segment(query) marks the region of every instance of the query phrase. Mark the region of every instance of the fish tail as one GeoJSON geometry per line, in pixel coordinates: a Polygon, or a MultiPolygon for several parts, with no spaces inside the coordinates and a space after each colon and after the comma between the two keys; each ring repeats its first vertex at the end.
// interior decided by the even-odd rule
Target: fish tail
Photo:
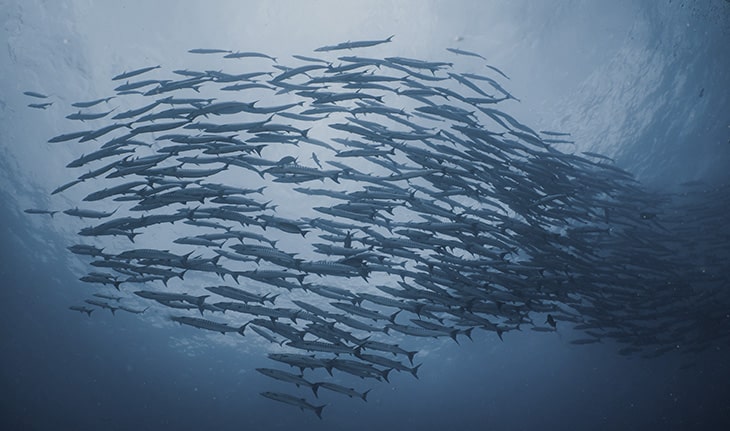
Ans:
{"type": "Polygon", "coordinates": [[[414,367],[409,370],[413,376],[417,379],[419,378],[417,374],[418,370],[421,366],[423,364],[420,364],[414,367]]]}
{"type": "Polygon", "coordinates": [[[322,406],[315,407],[315,409],[314,410],[319,419],[322,419],[322,415],[321,417],[322,411],[326,405],[320,405],[322,406]]]}
{"type": "Polygon", "coordinates": [[[361,399],[362,397],[363,401],[367,402],[367,397],[368,393],[373,389],[369,389],[367,390],[361,394],[361,399]]]}

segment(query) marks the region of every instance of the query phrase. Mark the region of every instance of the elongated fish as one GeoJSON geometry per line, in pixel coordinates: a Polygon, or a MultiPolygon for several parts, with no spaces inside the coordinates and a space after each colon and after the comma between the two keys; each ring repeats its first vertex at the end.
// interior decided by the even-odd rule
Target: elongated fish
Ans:
{"type": "Polygon", "coordinates": [[[267,398],[287,404],[300,408],[302,410],[312,410],[316,414],[318,418],[322,419],[321,415],[323,408],[327,405],[316,406],[309,403],[303,398],[298,398],[294,396],[287,394],[276,392],[261,392],[261,395],[267,398]]]}
{"type": "Polygon", "coordinates": [[[486,60],[486,58],[479,54],[472,52],[463,50],[456,48],[446,48],[446,50],[459,55],[470,56],[480,58],[484,60],[486,60]]]}
{"type": "Polygon", "coordinates": [[[157,66],[146,67],[119,74],[113,77],[112,80],[119,80],[126,79],[145,73],[155,69],[161,68],[158,64],[157,66]]]}
{"type": "Polygon", "coordinates": [[[313,51],[317,52],[323,52],[340,50],[349,49],[369,47],[391,42],[394,36],[393,34],[387,38],[382,40],[349,41],[340,43],[336,45],[324,46],[318,48],[313,51]]]}

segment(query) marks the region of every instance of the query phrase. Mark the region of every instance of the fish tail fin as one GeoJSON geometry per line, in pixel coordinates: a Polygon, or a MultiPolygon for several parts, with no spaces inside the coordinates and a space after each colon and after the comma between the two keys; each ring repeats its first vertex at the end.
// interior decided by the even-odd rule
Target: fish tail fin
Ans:
{"type": "Polygon", "coordinates": [[[359,275],[362,277],[365,282],[368,282],[369,271],[364,267],[359,271],[359,275]]]}
{"type": "Polygon", "coordinates": [[[311,388],[313,392],[315,397],[318,398],[318,390],[320,386],[320,383],[313,383],[311,387],[311,388]]]}
{"type": "Polygon", "coordinates": [[[240,284],[238,280],[238,277],[242,275],[241,274],[240,272],[231,272],[230,274],[234,280],[237,284],[240,284]]]}
{"type": "Polygon", "coordinates": [[[201,310],[202,312],[202,307],[204,303],[206,298],[210,296],[211,295],[203,295],[196,297],[196,304],[201,310]]]}
{"type": "Polygon", "coordinates": [[[91,309],[87,311],[86,312],[89,317],[90,317],[92,312],[95,310],[91,309]]]}
{"type": "Polygon", "coordinates": [[[423,365],[421,364],[418,365],[414,367],[409,370],[413,376],[417,379],[419,379],[418,374],[417,376],[418,369],[423,365]]]}
{"type": "Polygon", "coordinates": [[[363,401],[367,402],[367,397],[368,393],[373,389],[369,389],[365,391],[360,395],[363,400],[363,401]]]}
{"type": "Polygon", "coordinates": [[[389,320],[393,323],[395,323],[395,319],[398,314],[403,310],[401,309],[399,309],[399,310],[393,313],[389,318],[389,320]]]}
{"type": "Polygon", "coordinates": [[[393,38],[396,35],[392,35],[390,36],[387,38],[386,38],[385,42],[391,42],[393,38]]]}
{"type": "Polygon", "coordinates": [[[245,329],[250,322],[247,322],[241,326],[237,331],[237,332],[243,336],[245,336],[245,329]]]}
{"type": "Polygon", "coordinates": [[[389,383],[389,375],[393,368],[388,368],[390,369],[383,370],[382,375],[383,379],[387,382],[389,383]]]}
{"type": "Polygon", "coordinates": [[[363,347],[371,337],[372,336],[368,336],[360,341],[356,346],[356,350],[358,351],[355,353],[359,355],[363,347]]]}
{"type": "Polygon", "coordinates": [[[413,360],[414,356],[419,352],[415,351],[412,351],[410,352],[406,352],[407,355],[411,364],[413,364],[413,360]]]}
{"type": "Polygon", "coordinates": [[[314,410],[319,419],[322,419],[322,415],[321,417],[322,411],[326,405],[320,405],[322,406],[315,407],[315,409],[314,410]]]}
{"type": "Polygon", "coordinates": [[[457,329],[450,331],[449,335],[457,344],[458,345],[459,343],[457,339],[457,335],[459,332],[459,330],[457,329]]]}

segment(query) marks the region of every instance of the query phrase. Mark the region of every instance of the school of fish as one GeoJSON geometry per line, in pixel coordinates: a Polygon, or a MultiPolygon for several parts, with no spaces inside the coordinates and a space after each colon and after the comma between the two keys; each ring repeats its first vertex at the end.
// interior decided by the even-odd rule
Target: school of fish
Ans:
{"type": "MultiPolygon", "coordinates": [[[[84,154],[68,164],[79,177],[55,189],[54,194],[88,183],[95,189],[64,214],[89,222],[69,250],[89,261],[89,272],[80,279],[96,289],[85,302],[69,309],[90,315],[98,308],[141,314],[148,309],[124,304],[133,297],[167,313],[172,322],[235,337],[258,337],[276,347],[267,356],[283,368],[256,368],[263,375],[291,385],[288,392],[261,392],[261,396],[321,415],[324,407],[314,400],[322,389],[367,402],[369,390],[337,384],[322,376],[352,375],[370,381],[390,380],[392,370],[418,377],[417,348],[407,349],[416,338],[468,340],[477,329],[505,340],[513,331],[570,332],[573,344],[613,342],[621,354],[651,357],[673,352],[686,355],[729,344],[730,328],[727,264],[730,233],[725,222],[727,188],[687,183],[681,194],[652,194],[609,158],[592,152],[576,153],[567,133],[534,130],[496,107],[515,98],[501,84],[508,77],[479,54],[449,47],[448,62],[396,57],[368,57],[355,54],[391,41],[392,36],[383,40],[351,41],[315,49],[313,56],[294,55],[288,64],[264,53],[201,48],[189,53],[228,59],[234,72],[180,69],[167,76],[159,65],[133,70],[114,76],[115,95],[73,104],[75,111],[65,118],[84,129],[52,137],[49,143],[84,147],[84,154]],[[460,73],[453,61],[467,61],[481,73],[460,73]],[[134,108],[125,111],[99,108],[123,101],[134,108]]],[[[27,209],[26,213],[55,215],[56,210],[27,209]]],[[[26,95],[44,100],[48,96],[30,91],[26,95]]],[[[49,109],[51,102],[28,106],[49,109]]]]}

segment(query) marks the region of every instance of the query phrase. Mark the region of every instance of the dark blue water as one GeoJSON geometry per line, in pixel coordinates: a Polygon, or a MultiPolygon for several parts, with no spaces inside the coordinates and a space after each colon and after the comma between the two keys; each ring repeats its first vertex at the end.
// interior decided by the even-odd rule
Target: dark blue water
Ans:
{"type": "MultiPolygon", "coordinates": [[[[230,341],[234,335],[205,338],[196,329],[99,309],[90,317],[67,309],[89,295],[89,287],[78,281],[80,262],[64,248],[73,242],[77,225],[61,217],[29,217],[22,209],[47,205],[49,191],[70,179],[63,166],[70,155],[44,142],[64,130],[65,109],[47,112],[28,109],[22,91],[37,89],[53,94],[58,105],[88,99],[110,75],[145,64],[167,63],[168,69],[186,67],[179,54],[192,47],[230,45],[234,35],[258,42],[244,47],[284,55],[351,38],[397,33],[403,56],[426,57],[463,37],[464,48],[491,54],[492,62],[512,72],[509,88],[523,100],[511,110],[523,121],[536,127],[572,131],[582,150],[606,152],[656,191],[676,190],[680,182],[727,183],[730,164],[730,56],[723,55],[730,41],[730,3],[721,1],[621,3],[611,7],[568,2],[545,8],[530,2],[487,6],[466,3],[452,10],[439,3],[383,3],[358,18],[335,3],[306,7],[289,4],[220,4],[218,12],[188,4],[171,3],[165,15],[179,24],[157,22],[161,12],[134,1],[121,6],[10,1],[0,7],[6,44],[0,65],[4,77],[0,93],[0,305],[0,430],[254,429],[607,429],[723,429],[730,425],[730,352],[727,340],[695,355],[670,354],[650,359],[619,356],[617,345],[609,341],[585,346],[569,345],[574,334],[567,328],[556,333],[510,332],[502,342],[492,333],[474,331],[474,341],[407,341],[408,348],[421,351],[419,379],[394,372],[390,383],[368,383],[342,377],[342,384],[372,388],[367,402],[324,393],[324,419],[259,397],[261,390],[284,389],[253,370],[271,365],[258,345],[230,341]],[[234,21],[245,27],[247,18],[254,29],[234,29],[234,21]]],[[[63,199],[50,201],[51,206],[75,206],[63,199]]]]}

